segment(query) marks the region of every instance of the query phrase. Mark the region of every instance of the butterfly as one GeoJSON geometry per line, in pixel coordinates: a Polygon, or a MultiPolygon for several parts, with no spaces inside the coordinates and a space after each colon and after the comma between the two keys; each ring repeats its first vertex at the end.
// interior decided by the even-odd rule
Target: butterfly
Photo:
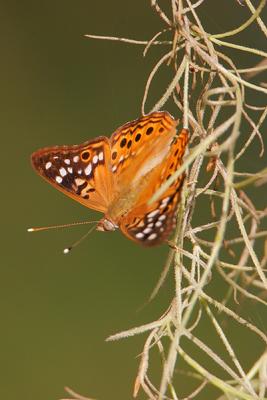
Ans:
{"type": "Polygon", "coordinates": [[[100,231],[112,231],[119,228],[126,237],[142,245],[151,246],[159,244],[166,240],[171,233],[175,225],[177,208],[181,195],[185,174],[181,174],[164,193],[158,200],[150,204],[149,201],[158,188],[180,167],[189,138],[188,130],[183,128],[177,137],[176,132],[177,121],[167,112],[160,111],[151,113],[133,121],[125,124],[117,129],[110,138],[103,136],[99,136],[80,145],[47,147],[34,152],[31,157],[33,167],[39,175],[65,194],[87,207],[104,213],[104,217],[98,222],[96,229],[100,231]]]}

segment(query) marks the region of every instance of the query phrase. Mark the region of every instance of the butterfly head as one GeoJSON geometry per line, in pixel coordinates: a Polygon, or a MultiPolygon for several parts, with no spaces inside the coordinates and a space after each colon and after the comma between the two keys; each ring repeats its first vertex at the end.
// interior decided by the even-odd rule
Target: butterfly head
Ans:
{"type": "Polygon", "coordinates": [[[104,218],[100,220],[96,228],[97,231],[113,231],[117,229],[119,227],[107,218],[104,218]]]}

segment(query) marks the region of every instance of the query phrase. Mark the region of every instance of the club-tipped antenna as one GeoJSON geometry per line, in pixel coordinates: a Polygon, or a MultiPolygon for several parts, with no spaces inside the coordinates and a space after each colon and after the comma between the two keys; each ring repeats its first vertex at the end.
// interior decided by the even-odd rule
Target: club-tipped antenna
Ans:
{"type": "Polygon", "coordinates": [[[81,238],[76,241],[70,246],[65,248],[63,251],[64,254],[68,254],[71,250],[82,242],[95,228],[97,226],[95,225],[89,229],[81,238]]]}
{"type": "Polygon", "coordinates": [[[32,227],[27,229],[28,232],[37,232],[49,230],[54,229],[58,229],[65,228],[82,225],[94,224],[100,222],[98,221],[83,221],[81,222],[77,222],[65,224],[48,226],[42,227],[32,227]]]}

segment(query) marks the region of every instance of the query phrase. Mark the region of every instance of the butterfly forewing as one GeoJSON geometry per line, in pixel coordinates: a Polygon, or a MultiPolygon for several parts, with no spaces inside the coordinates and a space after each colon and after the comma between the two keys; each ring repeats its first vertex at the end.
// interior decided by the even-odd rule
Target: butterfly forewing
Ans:
{"type": "Polygon", "coordinates": [[[165,192],[160,199],[148,206],[148,201],[156,191],[179,167],[182,163],[182,159],[188,142],[188,131],[184,128],[178,137],[174,139],[167,157],[158,168],[157,173],[146,189],[141,195],[138,204],[121,220],[120,228],[126,236],[139,243],[148,246],[159,244],[168,238],[174,227],[176,222],[176,216],[177,208],[181,195],[185,174],[181,174],[165,192]]]}
{"type": "Polygon", "coordinates": [[[111,170],[111,155],[109,139],[105,137],[98,137],[96,139],[77,146],[59,146],[42,149],[32,154],[32,164],[34,168],[41,176],[58,189],[87,207],[100,211],[105,213],[111,200],[114,188],[114,182],[111,170]]]}
{"type": "Polygon", "coordinates": [[[128,123],[117,129],[110,138],[112,154],[111,153],[112,171],[118,175],[122,175],[123,171],[128,169],[133,159],[135,159],[139,154],[143,153],[145,148],[150,145],[152,150],[153,145],[159,137],[164,137],[172,131],[174,136],[174,130],[177,124],[177,122],[166,112],[154,112],[150,114],[128,123]]]}

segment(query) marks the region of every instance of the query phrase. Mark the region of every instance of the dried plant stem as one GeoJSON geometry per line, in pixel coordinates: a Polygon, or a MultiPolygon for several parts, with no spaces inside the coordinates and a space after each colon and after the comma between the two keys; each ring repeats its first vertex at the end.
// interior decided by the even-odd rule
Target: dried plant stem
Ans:
{"type": "Polygon", "coordinates": [[[235,399],[254,400],[267,398],[266,377],[267,356],[265,350],[267,339],[265,332],[240,314],[231,306],[225,306],[232,300],[238,303],[238,297],[243,296],[261,307],[267,307],[267,300],[261,295],[267,291],[266,267],[267,263],[267,231],[262,228],[262,222],[267,218],[267,208],[261,211],[254,200],[244,191],[254,183],[258,192],[267,181],[267,167],[262,168],[259,172],[241,170],[240,159],[246,157],[255,136],[260,143],[259,157],[264,155],[264,142],[261,131],[267,115],[267,104],[255,106],[246,100],[249,90],[261,94],[267,94],[267,88],[249,80],[258,73],[267,69],[267,53],[261,49],[235,43],[234,39],[252,25],[260,27],[260,32],[267,36],[267,28],[262,18],[266,0],[260,0],[255,8],[250,0],[239,1],[241,11],[248,8],[251,14],[245,22],[229,31],[213,34],[205,30],[205,23],[199,18],[198,10],[206,0],[169,0],[169,10],[162,9],[156,0],[151,0],[151,6],[165,25],[148,40],[142,41],[122,38],[86,35],[90,39],[112,40],[144,46],[144,55],[153,51],[154,45],[167,46],[167,50],[156,62],[147,79],[141,109],[144,115],[152,84],[157,78],[157,74],[164,64],[173,67],[173,75],[165,91],[154,103],[152,111],[162,109],[168,101],[172,101],[182,115],[182,126],[191,130],[191,141],[185,161],[154,194],[147,205],[159,200],[182,172],[187,172],[187,177],[178,211],[176,232],[172,241],[168,242],[170,251],[160,278],[149,299],[156,297],[168,273],[173,267],[174,289],[173,300],[163,315],[155,321],[110,336],[107,340],[116,340],[140,334],[147,334],[142,353],[134,389],[134,397],[142,390],[149,399],[158,400],[168,399],[181,400],[179,381],[175,379],[177,361],[182,358],[188,365],[187,377],[200,380],[199,386],[183,399],[193,399],[213,385],[221,392],[217,400],[235,399]],[[222,316],[231,317],[239,334],[247,329],[263,346],[263,352],[248,373],[239,357],[239,351],[231,342],[231,337],[221,322],[222,316]],[[204,316],[210,320],[211,334],[218,336],[222,348],[213,348],[208,341],[199,338],[197,327],[205,322],[204,316]],[[192,357],[189,343],[206,354],[223,372],[217,376],[198,359],[192,357]],[[162,363],[158,368],[161,374],[161,380],[153,383],[149,374],[151,351],[157,351],[162,363]],[[224,51],[225,47],[244,52],[248,58],[248,68],[240,68],[224,51]],[[224,289],[224,294],[211,297],[206,289],[213,284],[214,273],[219,278],[224,289]],[[204,204],[206,220],[198,223],[199,204],[204,204]],[[264,58],[255,66],[251,65],[254,55],[264,58]],[[256,252],[260,245],[263,250],[261,255],[256,252]],[[211,216],[205,211],[211,209],[211,216]]]}

